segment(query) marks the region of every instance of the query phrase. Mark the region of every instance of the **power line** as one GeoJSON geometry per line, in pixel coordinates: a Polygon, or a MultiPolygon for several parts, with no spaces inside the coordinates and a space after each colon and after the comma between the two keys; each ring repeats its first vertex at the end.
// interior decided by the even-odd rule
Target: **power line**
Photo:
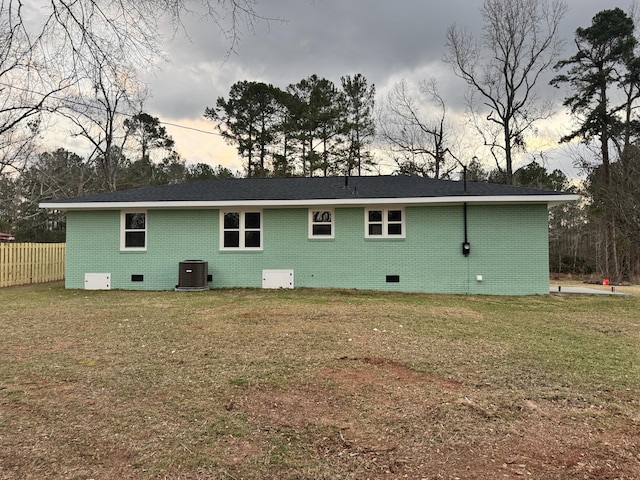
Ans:
{"type": "Polygon", "coordinates": [[[193,131],[206,134],[218,136],[222,136],[221,134],[214,132],[207,131],[193,127],[186,126],[172,123],[160,120],[159,119],[159,123],[166,125],[193,131]]]}
{"type": "MultiPolygon", "coordinates": [[[[91,108],[98,109],[98,107],[70,99],[63,98],[58,96],[46,94],[32,90],[8,84],[4,82],[0,81],[0,85],[28,93],[42,96],[43,98],[47,97],[64,102],[91,108]]],[[[205,134],[216,136],[223,136],[220,134],[215,132],[203,130],[198,128],[173,123],[161,120],[158,118],[159,123],[161,124],[205,134]]],[[[115,113],[132,118],[137,114],[121,112],[116,110],[115,113]]]]}

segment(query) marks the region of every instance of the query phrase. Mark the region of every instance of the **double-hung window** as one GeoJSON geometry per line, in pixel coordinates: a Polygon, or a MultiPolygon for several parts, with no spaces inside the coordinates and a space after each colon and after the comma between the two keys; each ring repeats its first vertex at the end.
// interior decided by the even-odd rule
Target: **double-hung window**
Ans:
{"type": "Polygon", "coordinates": [[[334,218],[334,211],[331,209],[309,209],[309,238],[327,239],[331,239],[335,237],[334,218]]]}
{"type": "Polygon", "coordinates": [[[147,244],[147,218],[146,211],[121,211],[121,250],[142,251],[146,250],[147,244]]]}
{"type": "Polygon", "coordinates": [[[221,214],[221,250],[236,250],[240,249],[247,250],[262,250],[262,211],[223,211],[221,214]]]}
{"type": "Polygon", "coordinates": [[[405,232],[404,209],[400,208],[371,208],[365,210],[365,238],[405,238],[405,232]]]}

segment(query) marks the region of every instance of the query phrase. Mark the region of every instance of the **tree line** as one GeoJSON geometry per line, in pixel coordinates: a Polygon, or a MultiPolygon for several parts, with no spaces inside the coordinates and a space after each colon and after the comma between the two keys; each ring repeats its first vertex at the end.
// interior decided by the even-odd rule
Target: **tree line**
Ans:
{"type": "Polygon", "coordinates": [[[592,258],[596,270],[604,276],[618,282],[630,279],[640,274],[640,161],[640,123],[636,111],[640,105],[640,58],[637,54],[638,42],[633,18],[618,7],[596,13],[590,26],[578,28],[575,34],[576,53],[554,65],[559,74],[551,81],[553,85],[569,88],[569,94],[565,97],[564,105],[569,108],[575,119],[575,128],[560,141],[580,140],[588,149],[588,153],[578,160],[588,175],[582,189],[589,202],[584,208],[578,221],[567,226],[572,238],[570,247],[574,258],[592,258]]]}
{"type": "MultiPolygon", "coordinates": [[[[63,242],[65,238],[65,214],[61,212],[40,209],[38,205],[41,201],[51,199],[70,198],[109,191],[102,179],[99,164],[89,162],[78,154],[60,148],[54,151],[41,153],[35,156],[26,168],[18,175],[0,175],[0,232],[13,232],[17,241],[30,242],[63,242]]],[[[213,167],[205,163],[187,164],[175,152],[171,152],[159,161],[152,161],[148,155],[132,161],[120,152],[118,156],[118,173],[116,186],[117,190],[159,185],[184,183],[217,178],[233,178],[237,173],[220,165],[213,167]]]]}
{"type": "Polygon", "coordinates": [[[241,81],[231,87],[228,98],[218,97],[215,107],[206,107],[204,116],[214,121],[217,129],[228,143],[236,146],[239,155],[246,160],[246,177],[283,176],[299,175],[303,176],[360,175],[373,165],[372,156],[368,148],[375,132],[373,116],[375,89],[373,85],[369,86],[365,77],[361,74],[342,76],[340,89],[332,81],[313,75],[283,89],[261,82],[241,81]]]}
{"type": "MultiPolygon", "coordinates": [[[[475,134],[473,146],[466,144],[434,77],[415,86],[402,79],[380,98],[363,74],[341,76],[339,85],[314,74],[283,87],[250,80],[235,82],[226,97],[220,97],[203,111],[218,134],[237,149],[246,177],[356,175],[379,173],[381,156],[392,160],[391,173],[455,179],[464,165],[470,180],[579,191],[585,202],[558,207],[551,212],[550,249],[553,270],[597,274],[618,282],[640,275],[639,121],[636,113],[640,96],[640,60],[633,16],[616,7],[596,13],[590,25],[576,29],[569,56],[564,56],[557,29],[568,8],[562,0],[485,0],[480,8],[483,28],[478,37],[454,25],[446,31],[444,60],[465,84],[466,122],[475,134]],[[564,94],[564,106],[572,113],[574,129],[558,141],[584,145],[575,160],[587,179],[579,186],[571,185],[561,172],[545,170],[546,154],[529,152],[537,124],[554,114],[554,105],[541,88],[550,74],[555,74],[551,83],[564,94]],[[515,168],[516,159],[529,158],[525,167],[515,168]]],[[[143,111],[148,93],[136,76],[140,68],[150,68],[163,55],[159,37],[151,35],[166,18],[179,31],[182,14],[191,10],[188,2],[169,0],[49,1],[38,31],[25,26],[23,1],[0,2],[0,229],[15,232],[20,240],[43,240],[63,234],[64,217],[38,211],[37,204],[42,199],[233,175],[227,168],[188,164],[179,155],[159,119],[143,111]],[[83,157],[65,149],[41,152],[35,139],[49,128],[50,118],[65,118],[71,138],[81,138],[91,148],[83,157]]],[[[255,13],[255,0],[202,1],[203,13],[230,38],[230,52],[236,48],[238,18],[249,28],[265,18],[255,13]]]]}

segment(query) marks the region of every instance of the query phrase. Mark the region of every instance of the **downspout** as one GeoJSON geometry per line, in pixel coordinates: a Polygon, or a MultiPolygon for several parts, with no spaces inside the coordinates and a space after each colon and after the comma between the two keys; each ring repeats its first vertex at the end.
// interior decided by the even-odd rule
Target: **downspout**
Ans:
{"type": "Polygon", "coordinates": [[[471,282],[470,277],[470,263],[469,259],[470,249],[470,245],[468,241],[468,233],[467,210],[467,202],[465,201],[463,205],[464,225],[464,241],[462,245],[462,252],[465,257],[467,266],[467,290],[466,294],[470,294],[470,286],[471,282]]]}
{"type": "MultiPolygon", "coordinates": [[[[467,202],[465,201],[463,204],[464,220],[464,241],[462,244],[462,254],[466,257],[468,257],[470,253],[470,245],[468,241],[467,233],[467,202]]],[[[466,200],[467,193],[467,165],[463,164],[448,148],[444,150],[443,155],[448,152],[454,159],[463,169],[463,192],[466,200]]]]}
{"type": "Polygon", "coordinates": [[[463,164],[448,148],[444,150],[443,154],[448,152],[463,169],[463,192],[465,199],[463,203],[464,240],[461,248],[463,256],[467,258],[467,293],[470,293],[470,264],[468,260],[468,257],[470,253],[470,244],[468,240],[468,230],[467,207],[467,203],[466,199],[467,193],[467,165],[463,164]]]}
{"type": "MultiPolygon", "coordinates": [[[[463,212],[464,234],[464,240],[462,244],[462,254],[466,257],[467,269],[467,294],[470,294],[470,263],[468,257],[470,253],[470,245],[468,239],[468,211],[467,213],[468,205],[466,201],[463,204],[463,212]]],[[[463,191],[466,198],[467,192],[467,186],[466,181],[467,173],[467,169],[466,165],[463,165],[463,191]]]]}
{"type": "Polygon", "coordinates": [[[470,252],[470,246],[468,240],[468,234],[467,211],[467,202],[464,202],[463,206],[464,224],[464,233],[463,254],[466,256],[468,256],[470,252]]]}
{"type": "MultiPolygon", "coordinates": [[[[467,204],[466,200],[463,204],[464,224],[464,241],[462,245],[462,252],[465,257],[468,257],[470,253],[470,245],[468,241],[468,233],[467,210],[467,204]]],[[[466,198],[467,192],[467,184],[466,180],[467,172],[467,167],[463,164],[463,182],[464,194],[466,198]]]]}

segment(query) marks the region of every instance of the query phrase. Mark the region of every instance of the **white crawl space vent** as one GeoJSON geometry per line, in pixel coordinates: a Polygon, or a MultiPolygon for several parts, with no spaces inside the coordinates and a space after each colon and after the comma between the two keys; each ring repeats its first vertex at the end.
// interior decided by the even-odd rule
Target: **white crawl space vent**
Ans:
{"type": "Polygon", "coordinates": [[[85,273],[85,290],[108,290],[111,288],[110,273],[85,273]]]}
{"type": "Polygon", "coordinates": [[[294,288],[294,270],[262,270],[262,288],[267,289],[278,289],[283,288],[290,289],[294,288]]]}

